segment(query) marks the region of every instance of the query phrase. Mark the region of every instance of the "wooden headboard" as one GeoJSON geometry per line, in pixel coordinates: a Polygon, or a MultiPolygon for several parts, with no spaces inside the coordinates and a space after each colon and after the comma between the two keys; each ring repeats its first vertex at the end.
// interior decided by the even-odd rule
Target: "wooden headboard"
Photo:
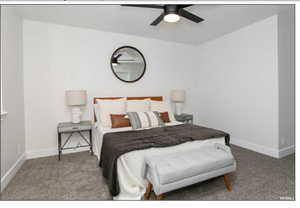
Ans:
{"type": "MultiPolygon", "coordinates": [[[[137,100],[150,99],[156,101],[162,101],[163,99],[163,97],[161,96],[147,96],[143,97],[126,97],[127,100],[137,100]]],[[[124,98],[122,97],[94,97],[93,100],[93,104],[94,104],[98,103],[96,101],[97,99],[110,100],[124,98]]],[[[94,121],[97,121],[95,113],[95,110],[94,113],[94,121]]]]}

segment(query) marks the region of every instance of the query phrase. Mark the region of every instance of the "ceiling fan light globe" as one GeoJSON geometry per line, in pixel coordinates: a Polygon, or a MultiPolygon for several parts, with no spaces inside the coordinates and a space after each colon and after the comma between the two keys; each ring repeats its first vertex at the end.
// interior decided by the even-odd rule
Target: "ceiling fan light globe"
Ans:
{"type": "Polygon", "coordinates": [[[177,14],[169,13],[171,14],[166,14],[164,17],[164,21],[166,22],[173,23],[178,22],[180,20],[180,16],[177,14]]]}

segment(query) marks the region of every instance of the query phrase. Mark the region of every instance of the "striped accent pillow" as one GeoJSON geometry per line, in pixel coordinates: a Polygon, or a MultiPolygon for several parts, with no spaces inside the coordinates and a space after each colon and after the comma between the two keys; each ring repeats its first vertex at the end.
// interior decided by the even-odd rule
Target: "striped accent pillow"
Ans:
{"type": "Polygon", "coordinates": [[[165,125],[163,121],[162,121],[160,117],[159,112],[154,111],[152,112],[127,112],[128,117],[130,121],[131,125],[133,129],[147,128],[152,127],[164,126],[165,125]]]}

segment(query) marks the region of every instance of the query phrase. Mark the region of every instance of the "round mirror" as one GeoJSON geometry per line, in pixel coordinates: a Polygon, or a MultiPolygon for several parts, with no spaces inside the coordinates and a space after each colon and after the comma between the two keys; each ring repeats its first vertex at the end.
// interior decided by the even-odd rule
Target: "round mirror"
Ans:
{"type": "Polygon", "coordinates": [[[133,47],[129,46],[123,46],[114,51],[111,58],[111,67],[112,71],[117,78],[122,81],[127,82],[135,82],[142,78],[145,72],[146,66],[146,62],[144,57],[141,52],[137,49],[133,47]]]}

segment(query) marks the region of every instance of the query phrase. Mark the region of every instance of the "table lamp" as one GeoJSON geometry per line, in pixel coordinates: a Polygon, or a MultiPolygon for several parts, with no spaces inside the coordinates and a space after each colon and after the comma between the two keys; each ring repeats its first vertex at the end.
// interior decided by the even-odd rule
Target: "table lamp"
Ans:
{"type": "Polygon", "coordinates": [[[82,106],[86,105],[87,95],[87,94],[86,90],[70,90],[66,91],[66,101],[67,105],[72,107],[71,114],[72,112],[72,123],[80,123],[80,119],[82,112],[81,114],[80,106],[82,106]]]}
{"type": "Polygon", "coordinates": [[[184,103],[185,99],[185,91],[183,90],[172,90],[171,93],[171,99],[175,104],[175,114],[177,115],[181,115],[182,113],[182,103],[184,103]]]}

